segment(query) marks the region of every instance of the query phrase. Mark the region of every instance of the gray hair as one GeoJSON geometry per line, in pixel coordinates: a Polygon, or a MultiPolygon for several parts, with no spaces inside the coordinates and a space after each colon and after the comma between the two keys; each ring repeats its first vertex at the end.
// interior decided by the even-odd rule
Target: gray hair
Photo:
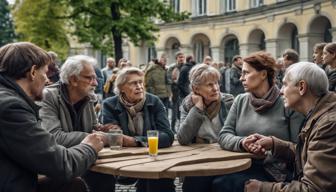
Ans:
{"type": "Polygon", "coordinates": [[[93,66],[93,67],[96,65],[97,61],[92,57],[91,57],[84,55],[76,55],[74,56],[68,57],[64,64],[62,65],[60,73],[60,80],[62,83],[69,84],[69,78],[72,76],[76,76],[78,77],[80,73],[83,69],[85,64],[89,64],[93,66]]]}
{"type": "Polygon", "coordinates": [[[128,75],[132,74],[136,74],[140,76],[144,77],[144,72],[141,70],[135,67],[128,67],[120,70],[117,74],[116,81],[115,79],[114,86],[114,93],[117,95],[121,94],[120,93],[120,89],[123,85],[127,83],[127,79],[128,75]]]}
{"type": "Polygon", "coordinates": [[[309,62],[300,62],[290,66],[287,69],[285,73],[284,80],[290,81],[288,82],[295,85],[301,80],[303,80],[307,83],[308,89],[313,95],[317,97],[320,97],[324,95],[328,92],[328,89],[329,85],[327,76],[323,69],[322,69],[317,65],[313,63],[309,62]]]}
{"type": "Polygon", "coordinates": [[[192,86],[196,86],[196,87],[200,85],[208,80],[214,79],[215,81],[219,81],[220,77],[220,75],[219,71],[215,68],[206,64],[198,64],[192,68],[189,74],[190,87],[192,90],[192,86]]]}

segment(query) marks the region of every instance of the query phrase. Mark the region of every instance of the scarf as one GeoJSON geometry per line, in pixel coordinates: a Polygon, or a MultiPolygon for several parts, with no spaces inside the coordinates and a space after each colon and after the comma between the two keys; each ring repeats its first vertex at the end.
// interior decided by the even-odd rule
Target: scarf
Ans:
{"type": "Polygon", "coordinates": [[[261,98],[257,98],[251,93],[250,92],[249,96],[252,106],[256,109],[253,109],[257,112],[261,112],[265,111],[273,106],[273,105],[279,96],[280,95],[280,91],[277,86],[275,86],[273,85],[267,93],[261,98]]]}
{"type": "MultiPolygon", "coordinates": [[[[207,106],[206,105],[204,110],[209,119],[211,120],[218,114],[221,107],[221,94],[218,100],[211,103],[209,103],[211,104],[207,106]]],[[[183,106],[186,111],[189,112],[191,108],[195,105],[192,101],[192,96],[191,98],[192,93],[190,93],[184,100],[183,106]]],[[[204,98],[203,101],[204,103],[204,98]]]]}
{"type": "Polygon", "coordinates": [[[137,135],[139,136],[143,135],[143,121],[144,123],[143,116],[143,107],[146,99],[145,98],[147,97],[145,97],[140,101],[137,103],[129,103],[124,97],[122,93],[119,97],[119,100],[122,105],[126,108],[128,116],[128,127],[130,131],[133,135],[137,135]]]}

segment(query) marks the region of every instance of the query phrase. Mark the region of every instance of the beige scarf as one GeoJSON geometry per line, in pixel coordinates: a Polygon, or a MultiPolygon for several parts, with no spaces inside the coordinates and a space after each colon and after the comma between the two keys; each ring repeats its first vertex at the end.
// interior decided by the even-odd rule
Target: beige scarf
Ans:
{"type": "Polygon", "coordinates": [[[126,108],[128,116],[128,127],[130,131],[133,135],[137,135],[139,136],[143,135],[143,121],[144,123],[143,114],[143,107],[146,99],[145,98],[147,97],[145,97],[140,101],[137,103],[130,103],[126,100],[122,94],[119,96],[119,100],[124,107],[126,108]]]}
{"type": "MultiPolygon", "coordinates": [[[[211,103],[209,103],[211,104],[207,106],[206,105],[204,110],[206,114],[209,118],[211,120],[219,113],[221,106],[221,95],[218,100],[211,103]]],[[[186,111],[189,112],[191,108],[195,105],[192,101],[191,94],[189,94],[184,100],[183,106],[186,111]]]]}

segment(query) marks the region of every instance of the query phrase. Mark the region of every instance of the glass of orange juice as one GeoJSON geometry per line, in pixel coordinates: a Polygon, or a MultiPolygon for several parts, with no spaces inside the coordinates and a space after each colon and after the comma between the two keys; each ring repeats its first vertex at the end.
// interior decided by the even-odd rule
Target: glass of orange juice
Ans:
{"type": "Polygon", "coordinates": [[[156,157],[158,154],[158,138],[159,132],[156,130],[148,130],[147,132],[148,148],[148,152],[151,157],[156,157]]]}

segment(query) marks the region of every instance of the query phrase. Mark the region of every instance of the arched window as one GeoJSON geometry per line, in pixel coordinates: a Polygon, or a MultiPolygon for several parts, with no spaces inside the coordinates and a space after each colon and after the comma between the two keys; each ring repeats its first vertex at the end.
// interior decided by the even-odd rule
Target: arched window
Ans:
{"type": "Polygon", "coordinates": [[[330,31],[331,27],[331,25],[329,21],[325,29],[324,34],[324,42],[332,42],[332,35],[330,31]]]}
{"type": "Polygon", "coordinates": [[[259,47],[260,50],[265,50],[266,48],[265,35],[263,32],[261,35],[259,47]]]}
{"type": "Polygon", "coordinates": [[[236,39],[232,39],[226,42],[224,49],[224,62],[226,63],[230,63],[232,62],[232,58],[236,55],[239,55],[240,54],[239,45],[238,39],[234,38],[236,39]]]}
{"type": "Polygon", "coordinates": [[[291,37],[291,48],[295,50],[299,53],[300,51],[299,42],[298,35],[298,31],[296,27],[292,30],[291,37]]]}
{"type": "Polygon", "coordinates": [[[197,40],[194,45],[195,56],[195,60],[197,63],[201,63],[203,62],[204,54],[204,45],[202,41],[201,40],[197,40]]]}

